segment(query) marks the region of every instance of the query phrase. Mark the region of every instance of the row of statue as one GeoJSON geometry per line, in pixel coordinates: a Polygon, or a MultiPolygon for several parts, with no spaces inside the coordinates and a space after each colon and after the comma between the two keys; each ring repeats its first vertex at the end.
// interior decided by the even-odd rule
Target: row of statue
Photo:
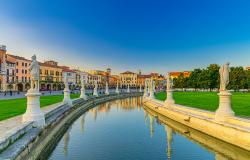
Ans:
{"type": "MultiPolygon", "coordinates": [[[[39,85],[40,71],[40,67],[35,55],[33,55],[31,64],[29,67],[31,81],[31,85],[30,92],[38,92],[39,90],[39,85]]],[[[227,64],[222,65],[219,71],[220,77],[220,91],[226,91],[226,88],[229,83],[229,73],[230,69],[229,67],[229,63],[225,63],[227,64]]],[[[173,86],[173,82],[170,73],[167,73],[166,77],[167,83],[167,90],[171,90],[173,86]]],[[[145,86],[149,86],[149,90],[153,90],[155,87],[155,81],[151,80],[147,80],[149,81],[145,81],[145,86]]],[[[68,78],[66,74],[64,77],[65,88],[66,87],[68,87],[68,78]]],[[[96,89],[98,86],[97,81],[96,80],[94,85],[96,89]]],[[[81,79],[82,83],[84,81],[83,76],[81,79]]],[[[84,85],[84,83],[81,84],[84,85]]],[[[118,86],[118,83],[117,84],[118,86]]]]}

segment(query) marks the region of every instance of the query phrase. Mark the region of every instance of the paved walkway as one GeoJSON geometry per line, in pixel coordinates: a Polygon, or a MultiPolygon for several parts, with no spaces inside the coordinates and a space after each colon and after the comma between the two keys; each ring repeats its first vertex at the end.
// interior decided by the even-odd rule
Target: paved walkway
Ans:
{"type": "MultiPolygon", "coordinates": [[[[23,125],[22,122],[22,115],[17,116],[12,118],[10,118],[6,120],[0,121],[0,139],[4,137],[9,133],[7,132],[12,132],[10,131],[18,127],[21,127],[23,125]]],[[[58,107],[59,107],[62,102],[58,102],[60,103],[57,103],[41,108],[42,112],[45,114],[58,107]]]]}

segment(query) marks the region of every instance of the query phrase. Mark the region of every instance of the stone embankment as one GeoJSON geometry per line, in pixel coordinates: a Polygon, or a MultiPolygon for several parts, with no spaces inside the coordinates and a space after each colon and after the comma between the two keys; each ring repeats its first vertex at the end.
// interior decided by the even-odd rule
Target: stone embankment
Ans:
{"type": "Polygon", "coordinates": [[[216,138],[249,151],[250,151],[250,119],[233,116],[228,117],[223,121],[218,120],[216,117],[216,113],[208,111],[201,110],[176,104],[169,105],[166,100],[165,102],[148,97],[144,97],[143,100],[144,106],[168,118],[185,125],[216,138]]]}

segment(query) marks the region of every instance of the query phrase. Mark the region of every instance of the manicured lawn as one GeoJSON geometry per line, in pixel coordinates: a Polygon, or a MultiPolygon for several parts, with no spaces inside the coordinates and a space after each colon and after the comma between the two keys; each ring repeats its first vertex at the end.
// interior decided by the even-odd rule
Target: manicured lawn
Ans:
{"type": "MultiPolygon", "coordinates": [[[[211,111],[215,111],[218,107],[219,103],[219,98],[217,94],[218,93],[210,92],[174,92],[174,97],[176,104],[179,104],[191,107],[207,110],[211,111]]],[[[241,116],[245,116],[250,117],[250,93],[233,93],[232,100],[232,107],[236,115],[241,116]]],[[[160,100],[165,100],[166,98],[166,92],[156,93],[156,98],[160,100]]]]}
{"type": "MultiPolygon", "coordinates": [[[[2,100],[0,100],[0,121],[8,118],[22,114],[26,111],[26,98],[22,98],[18,99],[2,100]]],[[[40,99],[40,103],[41,107],[43,107],[56,103],[61,102],[63,99],[63,95],[53,95],[49,96],[41,96],[40,99]]],[[[79,94],[72,94],[71,97],[72,99],[80,97],[79,96],[79,94]]]]}

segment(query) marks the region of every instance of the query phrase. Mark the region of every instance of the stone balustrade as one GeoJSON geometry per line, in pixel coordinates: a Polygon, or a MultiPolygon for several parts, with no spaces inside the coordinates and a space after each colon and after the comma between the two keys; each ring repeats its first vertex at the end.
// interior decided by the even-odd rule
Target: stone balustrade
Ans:
{"type": "Polygon", "coordinates": [[[184,106],[180,105],[174,104],[170,107],[163,101],[158,100],[148,97],[144,97],[143,102],[145,106],[154,111],[166,117],[183,124],[202,132],[226,142],[245,149],[250,151],[250,119],[237,117],[233,116],[228,117],[222,121],[218,121],[216,118],[216,113],[214,112],[206,111],[199,109],[184,106]]]}

